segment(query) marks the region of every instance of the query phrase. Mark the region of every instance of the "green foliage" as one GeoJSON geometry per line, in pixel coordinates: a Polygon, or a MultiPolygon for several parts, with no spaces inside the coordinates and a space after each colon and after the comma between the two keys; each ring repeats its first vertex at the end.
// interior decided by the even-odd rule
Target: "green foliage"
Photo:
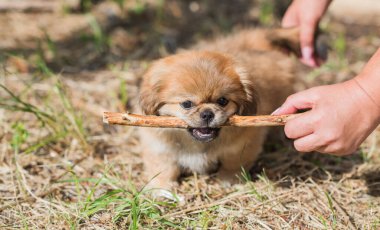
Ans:
{"type": "Polygon", "coordinates": [[[90,10],[93,4],[92,5],[92,0],[80,0],[80,7],[82,11],[86,12],[90,10]]]}
{"type": "Polygon", "coordinates": [[[93,15],[89,14],[87,15],[87,19],[91,29],[91,35],[86,37],[84,34],[83,38],[86,39],[93,41],[98,52],[102,52],[103,51],[109,46],[109,42],[110,40],[108,36],[103,31],[101,27],[96,19],[93,15]]]}
{"type": "Polygon", "coordinates": [[[57,76],[57,80],[54,88],[59,97],[64,109],[64,117],[63,117],[66,122],[70,124],[70,126],[73,130],[76,135],[81,141],[86,147],[87,143],[86,138],[87,134],[84,128],[84,126],[82,116],[78,115],[70,100],[67,96],[67,92],[65,90],[62,83],[59,78],[57,76]]]}
{"type": "Polygon", "coordinates": [[[252,180],[251,176],[249,172],[245,172],[247,171],[243,167],[241,168],[242,172],[241,175],[243,179],[248,185],[250,189],[250,193],[254,194],[255,196],[259,201],[263,201],[267,200],[267,196],[260,194],[257,190],[252,180]]]}
{"type": "Polygon", "coordinates": [[[116,3],[117,3],[120,9],[124,9],[125,1],[126,0],[111,0],[116,3]]]}
{"type": "Polygon", "coordinates": [[[376,230],[374,229],[379,229],[380,225],[380,217],[378,219],[377,217],[377,221],[376,219],[372,224],[371,222],[371,229],[376,230]]]}
{"type": "Polygon", "coordinates": [[[51,38],[49,34],[46,32],[44,32],[45,41],[47,45],[48,50],[54,55],[52,56],[55,56],[57,52],[57,48],[54,42],[51,38]]]}
{"type": "Polygon", "coordinates": [[[337,53],[338,57],[341,59],[345,59],[346,54],[347,44],[345,34],[341,33],[340,33],[336,39],[334,41],[333,45],[334,49],[337,53]]]}
{"type": "Polygon", "coordinates": [[[119,90],[120,98],[122,105],[126,105],[128,100],[127,86],[126,81],[125,79],[120,79],[120,83],[119,90]]]}
{"type": "Polygon", "coordinates": [[[274,10],[274,5],[272,1],[269,1],[267,0],[260,3],[260,9],[259,20],[262,25],[269,25],[273,24],[273,20],[274,20],[273,16],[274,10]]]}
{"type": "Polygon", "coordinates": [[[47,60],[49,60],[49,58],[53,58],[57,55],[57,50],[56,46],[54,42],[46,31],[44,31],[44,39],[42,40],[38,40],[37,44],[37,48],[36,57],[34,63],[37,73],[46,77],[50,77],[54,75],[54,72],[48,67],[47,60]]]}
{"type": "Polygon", "coordinates": [[[22,123],[16,122],[16,123],[12,125],[13,134],[12,137],[11,141],[11,145],[15,152],[18,153],[20,149],[20,147],[27,139],[29,135],[28,131],[27,131],[22,123]]]}
{"type": "MultiPolygon", "coordinates": [[[[55,85],[53,88],[63,107],[57,108],[41,108],[28,102],[28,101],[23,98],[23,94],[17,95],[10,90],[4,85],[0,83],[0,89],[7,95],[0,102],[0,108],[2,108],[9,111],[26,113],[34,115],[39,122],[41,128],[47,128],[49,134],[39,139],[35,143],[31,143],[22,151],[25,153],[31,153],[49,144],[65,137],[69,134],[74,134],[74,137],[80,140],[83,146],[87,146],[87,142],[86,138],[87,134],[84,127],[82,118],[74,108],[65,91],[63,85],[57,76],[53,74],[53,77],[57,77],[55,85]]],[[[14,140],[13,147],[20,145],[18,140],[25,140],[20,135],[21,129],[27,130],[22,122],[18,122],[15,126],[15,131],[17,131],[17,139],[14,140]]],[[[24,94],[30,90],[30,86],[28,86],[23,90],[24,94]]],[[[55,95],[54,98],[58,98],[55,95]]]]}
{"type": "Polygon", "coordinates": [[[45,76],[51,76],[55,74],[51,71],[46,63],[44,58],[43,55],[38,55],[35,63],[37,71],[41,74],[45,76]]]}
{"type": "Polygon", "coordinates": [[[369,158],[371,157],[369,157],[367,152],[362,150],[362,149],[357,150],[359,151],[359,154],[361,158],[363,161],[364,162],[369,163],[371,159],[369,158]]]}
{"type": "Polygon", "coordinates": [[[337,218],[334,206],[333,207],[333,203],[331,195],[327,192],[325,192],[325,195],[328,201],[328,206],[331,211],[332,226],[331,226],[334,230],[337,223],[337,218]]]}
{"type": "Polygon", "coordinates": [[[243,181],[247,183],[252,181],[252,179],[250,173],[245,170],[244,167],[241,166],[241,174],[243,180],[245,180],[243,181]]]}
{"type": "Polygon", "coordinates": [[[146,8],[146,6],[142,1],[138,0],[137,0],[134,7],[130,10],[134,13],[137,14],[141,14],[145,12],[146,8]]]}
{"type": "Polygon", "coordinates": [[[327,221],[323,216],[319,216],[319,218],[321,221],[324,227],[324,229],[327,229],[325,230],[329,229],[328,226],[327,221]]]}
{"type": "Polygon", "coordinates": [[[79,185],[84,182],[91,183],[90,189],[85,197],[79,201],[79,205],[82,206],[80,210],[80,214],[83,218],[87,218],[107,210],[113,210],[113,220],[116,224],[126,223],[129,229],[141,229],[143,226],[142,222],[144,222],[148,220],[159,223],[164,226],[171,227],[177,227],[174,223],[161,217],[162,216],[159,207],[166,207],[176,205],[173,203],[155,201],[148,198],[143,190],[138,191],[131,183],[128,190],[119,185],[120,181],[119,179],[111,178],[108,177],[107,173],[104,173],[101,178],[80,178],[72,171],[73,178],[68,180],[62,180],[58,183],[76,183],[77,191],[80,194],[82,186],[79,185]],[[113,188],[96,197],[95,194],[100,185],[109,185],[113,188]]]}
{"type": "Polygon", "coordinates": [[[12,111],[19,111],[33,114],[42,124],[53,122],[55,121],[55,119],[53,115],[45,112],[41,110],[37,107],[27,102],[20,97],[22,96],[17,95],[9,90],[5,85],[1,84],[0,85],[0,89],[2,89],[8,96],[8,98],[4,98],[0,103],[0,108],[6,109],[12,111]]]}

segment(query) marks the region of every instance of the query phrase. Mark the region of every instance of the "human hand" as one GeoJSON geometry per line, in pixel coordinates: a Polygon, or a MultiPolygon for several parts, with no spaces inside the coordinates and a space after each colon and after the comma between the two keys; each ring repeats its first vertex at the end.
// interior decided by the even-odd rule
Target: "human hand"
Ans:
{"type": "Polygon", "coordinates": [[[319,66],[320,62],[314,50],[314,36],[319,22],[322,17],[327,9],[332,0],[293,0],[292,4],[290,5],[285,14],[282,21],[282,27],[300,27],[300,38],[302,57],[301,61],[308,66],[315,67],[319,66]]]}
{"type": "Polygon", "coordinates": [[[297,150],[303,152],[308,152],[315,151],[337,155],[345,155],[353,153],[365,139],[377,126],[380,122],[380,109],[363,89],[358,84],[354,78],[346,82],[333,85],[316,87],[291,95],[281,107],[275,111],[272,115],[292,114],[301,109],[311,109],[287,122],[285,126],[285,133],[288,138],[294,139],[294,145],[297,150]]]}

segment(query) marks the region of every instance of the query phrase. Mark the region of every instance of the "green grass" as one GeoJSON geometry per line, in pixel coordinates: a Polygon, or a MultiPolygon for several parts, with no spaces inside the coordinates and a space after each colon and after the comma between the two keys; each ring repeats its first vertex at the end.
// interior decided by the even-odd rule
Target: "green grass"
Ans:
{"type": "Polygon", "coordinates": [[[95,215],[112,210],[112,220],[114,224],[122,228],[133,229],[140,229],[148,222],[153,225],[157,225],[169,227],[176,227],[176,224],[168,220],[160,217],[162,214],[160,209],[164,207],[175,207],[177,204],[170,202],[163,202],[152,200],[144,189],[137,190],[132,183],[124,184],[119,178],[109,175],[107,171],[113,167],[106,169],[100,178],[79,178],[72,170],[72,175],[71,179],[61,180],[56,183],[74,183],[77,189],[78,195],[81,194],[77,204],[79,209],[79,215],[82,219],[77,219],[75,226],[83,219],[87,219],[95,215]],[[96,196],[95,193],[99,188],[105,186],[109,188],[101,194],[96,196]]]}
{"type": "Polygon", "coordinates": [[[86,12],[90,10],[93,5],[92,2],[92,0],[80,0],[80,5],[82,9],[82,10],[86,12]]]}
{"type": "Polygon", "coordinates": [[[105,33],[104,32],[100,25],[94,16],[90,14],[87,15],[87,20],[91,29],[91,34],[89,38],[93,41],[96,48],[98,52],[101,52],[107,49],[108,45],[109,47],[110,40],[107,34],[105,33]]]}
{"type": "Polygon", "coordinates": [[[274,18],[274,5],[272,1],[265,0],[267,1],[262,1],[260,4],[260,8],[259,21],[262,25],[266,25],[268,26],[273,24],[274,18]]]}
{"type": "Polygon", "coordinates": [[[128,62],[127,62],[123,65],[122,70],[117,69],[115,66],[110,65],[109,68],[114,74],[118,76],[120,82],[119,85],[118,93],[119,94],[115,95],[120,101],[123,106],[127,105],[128,99],[128,92],[127,81],[122,76],[121,71],[123,72],[128,72],[129,70],[129,66],[128,62]]]}
{"type": "Polygon", "coordinates": [[[146,5],[143,1],[139,0],[137,0],[135,3],[134,7],[131,9],[129,10],[132,12],[136,14],[140,14],[144,13],[146,9],[146,5]]]}
{"type": "Polygon", "coordinates": [[[370,225],[371,229],[376,230],[374,229],[379,229],[380,225],[380,216],[378,219],[377,217],[377,221],[376,219],[372,224],[371,222],[371,227],[370,225]]]}
{"type": "Polygon", "coordinates": [[[8,97],[9,98],[4,98],[0,103],[0,108],[6,109],[7,110],[16,112],[17,111],[33,114],[43,125],[46,123],[54,122],[55,120],[54,116],[43,111],[36,106],[32,105],[32,104],[27,102],[7,88],[4,84],[0,84],[0,90],[2,90],[8,97]]]}
{"type": "Polygon", "coordinates": [[[123,105],[127,105],[128,97],[127,88],[127,84],[125,79],[120,78],[120,83],[119,90],[120,100],[122,104],[123,105]]]}
{"type": "MultiPolygon", "coordinates": [[[[252,179],[250,173],[248,172],[242,167],[241,170],[241,176],[243,180],[248,186],[251,194],[255,195],[256,199],[262,202],[268,199],[267,196],[263,195],[260,193],[258,191],[255,186],[255,185],[252,181],[252,179]]],[[[258,177],[260,178],[261,176],[259,175],[258,177]]]]}
{"type": "Polygon", "coordinates": [[[333,43],[333,48],[337,54],[339,59],[343,60],[346,59],[346,55],[347,45],[346,38],[344,33],[339,33],[333,43]]]}
{"type": "Polygon", "coordinates": [[[46,33],[45,35],[46,39],[44,40],[39,40],[37,43],[37,50],[34,65],[36,69],[35,74],[35,76],[49,77],[54,76],[53,70],[52,72],[46,63],[47,57],[45,56],[45,52],[43,46],[46,43],[50,52],[55,56],[56,52],[54,43],[50,39],[46,33]]]}
{"type": "MultiPolygon", "coordinates": [[[[66,137],[69,134],[80,140],[83,146],[88,147],[87,140],[87,134],[85,130],[82,117],[75,109],[72,104],[62,83],[57,75],[52,75],[55,80],[54,88],[52,86],[52,93],[49,97],[42,99],[46,101],[47,106],[44,108],[34,105],[27,101],[28,96],[32,91],[29,86],[27,86],[21,90],[23,92],[19,95],[9,89],[4,85],[0,83],[0,90],[6,95],[0,103],[0,107],[11,112],[18,112],[31,114],[36,118],[39,123],[39,127],[48,131],[49,134],[28,145],[23,151],[23,153],[32,153],[45,146],[66,137]],[[58,97],[61,106],[54,108],[48,105],[50,100],[54,100],[58,97]]],[[[19,122],[16,127],[23,127],[23,123],[19,122]]]]}
{"type": "Polygon", "coordinates": [[[116,3],[117,3],[120,9],[123,10],[124,9],[125,1],[127,0],[111,0],[116,3]]]}
{"type": "Polygon", "coordinates": [[[64,110],[64,114],[63,118],[67,124],[68,123],[69,123],[74,132],[73,132],[81,142],[84,146],[88,147],[87,140],[86,141],[87,134],[85,128],[84,129],[83,117],[76,110],[72,104],[71,101],[67,95],[66,89],[65,89],[63,84],[59,78],[58,74],[57,76],[56,83],[54,89],[57,94],[58,94],[59,98],[64,110]]]}
{"type": "Polygon", "coordinates": [[[330,193],[326,192],[325,191],[325,195],[326,197],[328,202],[328,206],[331,212],[330,218],[332,221],[331,225],[332,229],[335,229],[337,224],[337,217],[336,212],[334,207],[332,198],[330,193]]]}

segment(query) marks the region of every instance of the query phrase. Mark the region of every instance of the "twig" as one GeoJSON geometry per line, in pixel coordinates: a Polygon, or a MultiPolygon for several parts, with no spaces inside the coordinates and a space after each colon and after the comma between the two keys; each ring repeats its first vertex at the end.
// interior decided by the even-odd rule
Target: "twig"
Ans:
{"type": "MultiPolygon", "coordinates": [[[[185,121],[176,117],[164,116],[147,116],[135,114],[127,113],[104,112],[103,117],[103,122],[107,124],[118,125],[134,126],[149,127],[172,128],[191,128],[185,121]]],[[[292,114],[290,115],[286,115],[274,116],[270,115],[260,116],[241,116],[235,115],[229,118],[229,120],[222,126],[236,126],[240,127],[261,126],[280,126],[285,124],[289,120],[293,118],[299,114],[292,114]]]]}

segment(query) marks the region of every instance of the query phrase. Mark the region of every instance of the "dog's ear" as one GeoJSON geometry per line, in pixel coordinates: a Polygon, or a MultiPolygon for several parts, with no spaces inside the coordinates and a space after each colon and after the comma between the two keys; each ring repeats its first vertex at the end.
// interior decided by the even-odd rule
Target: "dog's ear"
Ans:
{"type": "Polygon", "coordinates": [[[162,104],[160,100],[160,93],[162,90],[162,84],[160,80],[154,77],[157,73],[156,74],[152,66],[152,68],[147,71],[143,77],[143,80],[141,86],[139,100],[140,106],[142,110],[143,113],[147,115],[158,115],[158,110],[162,104]]]}
{"type": "Polygon", "coordinates": [[[268,30],[268,31],[266,35],[267,39],[270,41],[272,47],[281,51],[288,53],[292,53],[300,57],[301,55],[300,37],[299,34],[300,33],[299,28],[278,28],[280,29],[268,30]]]}
{"type": "Polygon", "coordinates": [[[258,94],[251,80],[249,80],[248,74],[245,69],[241,67],[236,67],[238,68],[235,68],[236,73],[239,75],[241,83],[244,89],[245,94],[245,98],[244,98],[240,108],[239,109],[239,115],[248,116],[252,116],[257,114],[259,99],[258,94]]]}

